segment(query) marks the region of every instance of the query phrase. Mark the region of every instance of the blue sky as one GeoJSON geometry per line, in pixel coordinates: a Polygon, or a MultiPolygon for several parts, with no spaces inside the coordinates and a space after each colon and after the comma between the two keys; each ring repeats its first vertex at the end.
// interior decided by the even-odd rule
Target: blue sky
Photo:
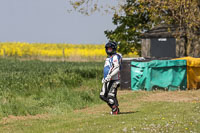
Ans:
{"type": "Polygon", "coordinates": [[[0,42],[15,41],[25,42],[56,43],[62,43],[85,44],[100,44],[104,43],[108,41],[103,32],[108,29],[111,30],[115,27],[112,23],[112,14],[101,15],[103,13],[96,13],[90,16],[85,16],[80,14],[76,12],[68,13],[67,10],[71,8],[67,0],[0,0],[0,42]]]}

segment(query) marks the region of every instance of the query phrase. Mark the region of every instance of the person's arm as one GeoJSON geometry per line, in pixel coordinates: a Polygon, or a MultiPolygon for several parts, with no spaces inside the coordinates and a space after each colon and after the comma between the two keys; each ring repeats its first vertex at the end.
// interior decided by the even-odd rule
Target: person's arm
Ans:
{"type": "Polygon", "coordinates": [[[109,74],[111,77],[111,78],[115,75],[120,71],[120,67],[118,57],[116,54],[113,58],[112,66],[110,71],[109,74]]]}

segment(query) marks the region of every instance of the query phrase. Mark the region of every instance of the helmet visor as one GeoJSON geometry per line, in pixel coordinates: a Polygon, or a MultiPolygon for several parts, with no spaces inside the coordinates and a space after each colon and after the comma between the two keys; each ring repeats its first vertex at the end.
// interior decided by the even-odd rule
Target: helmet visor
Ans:
{"type": "Polygon", "coordinates": [[[113,49],[110,47],[106,49],[108,50],[107,51],[110,53],[112,53],[113,49]]]}

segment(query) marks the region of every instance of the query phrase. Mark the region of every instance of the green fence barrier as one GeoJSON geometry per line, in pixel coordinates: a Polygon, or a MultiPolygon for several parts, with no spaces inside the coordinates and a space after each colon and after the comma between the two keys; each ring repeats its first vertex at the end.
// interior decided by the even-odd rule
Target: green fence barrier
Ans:
{"type": "Polygon", "coordinates": [[[175,90],[182,89],[180,90],[185,90],[187,86],[187,77],[186,64],[187,64],[186,60],[151,60],[153,61],[146,62],[142,62],[132,61],[131,64],[131,89],[134,90],[147,90],[149,91],[155,89],[162,89],[175,90]]]}

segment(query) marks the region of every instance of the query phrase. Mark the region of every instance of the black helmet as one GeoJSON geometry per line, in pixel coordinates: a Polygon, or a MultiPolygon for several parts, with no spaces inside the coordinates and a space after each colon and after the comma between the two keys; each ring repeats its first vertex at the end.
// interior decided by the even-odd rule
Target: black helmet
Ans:
{"type": "Polygon", "coordinates": [[[106,53],[111,56],[112,55],[116,53],[117,47],[117,43],[112,41],[110,41],[105,45],[106,53]],[[108,48],[112,48],[112,51],[108,51],[108,48]]]}

